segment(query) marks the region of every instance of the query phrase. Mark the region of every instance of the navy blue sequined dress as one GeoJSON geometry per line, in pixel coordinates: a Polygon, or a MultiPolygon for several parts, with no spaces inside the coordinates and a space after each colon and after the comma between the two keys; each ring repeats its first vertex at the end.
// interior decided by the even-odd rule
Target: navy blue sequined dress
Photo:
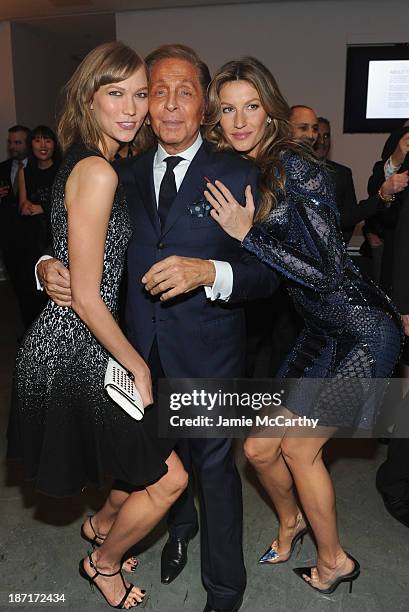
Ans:
{"type": "MultiPolygon", "coordinates": [[[[89,483],[103,485],[105,473],[136,487],[150,484],[166,473],[165,456],[158,451],[158,441],[145,421],[136,422],[110,400],[104,391],[103,384],[108,358],[108,354],[73,310],[49,302],[26,335],[18,353],[8,434],[8,457],[22,459],[26,478],[34,481],[35,489],[55,497],[77,494],[89,483]]],[[[131,225],[124,194],[119,185],[115,195],[106,238],[101,289],[102,298],[112,314],[116,316],[121,278],[124,269],[126,249],[131,235],[131,225]]],[[[64,203],[65,184],[74,166],[83,158],[98,154],[80,145],[73,145],[57,175],[53,190],[51,214],[54,256],[68,268],[67,215],[64,203]]]]}
{"type": "Polygon", "coordinates": [[[255,223],[243,241],[243,246],[285,277],[287,287],[297,310],[305,322],[305,327],[276,377],[292,379],[284,404],[296,415],[319,419],[319,424],[324,426],[354,428],[371,428],[375,417],[376,397],[368,397],[367,379],[389,377],[399,357],[402,333],[399,317],[390,300],[372,283],[364,279],[347,254],[339,227],[337,210],[331,181],[322,166],[288,150],[282,158],[286,176],[285,191],[281,193],[276,207],[264,223],[255,223]],[[313,394],[309,379],[332,379],[320,396],[313,394]],[[335,380],[348,380],[351,384],[335,385],[335,380]]]}

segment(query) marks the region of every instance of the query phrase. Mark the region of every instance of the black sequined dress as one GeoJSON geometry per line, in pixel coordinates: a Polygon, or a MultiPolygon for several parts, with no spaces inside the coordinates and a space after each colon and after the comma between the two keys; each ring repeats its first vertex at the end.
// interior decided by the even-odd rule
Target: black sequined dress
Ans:
{"type": "Polygon", "coordinates": [[[380,397],[367,381],[374,378],[383,379],[390,376],[400,354],[402,334],[399,316],[390,300],[371,281],[366,281],[347,254],[340,230],[332,184],[323,166],[288,150],[282,157],[286,178],[285,190],[281,193],[277,205],[265,223],[256,223],[242,242],[244,247],[284,276],[288,290],[297,310],[304,320],[305,326],[296,343],[277,374],[277,378],[293,379],[283,403],[296,415],[319,419],[319,424],[324,426],[369,429],[373,426],[380,397]],[[311,379],[327,379],[327,385],[311,385],[311,379]]]}
{"type": "MultiPolygon", "coordinates": [[[[106,473],[137,488],[152,483],[168,471],[165,461],[171,449],[161,449],[155,434],[155,420],[150,425],[147,413],[143,422],[136,422],[110,400],[103,390],[103,380],[109,355],[71,308],[60,307],[50,301],[26,335],[18,353],[14,380],[12,405],[8,433],[8,457],[22,459],[26,478],[34,481],[35,488],[43,493],[55,496],[65,496],[79,493],[89,482],[102,486],[106,473]]],[[[131,225],[124,194],[119,185],[115,195],[106,238],[101,289],[102,299],[115,317],[121,278],[124,269],[126,248],[131,235],[131,225]]],[[[57,175],[52,194],[52,228],[54,255],[68,268],[67,215],[64,204],[65,185],[74,166],[85,157],[99,154],[80,145],[73,145],[57,175]]]]}

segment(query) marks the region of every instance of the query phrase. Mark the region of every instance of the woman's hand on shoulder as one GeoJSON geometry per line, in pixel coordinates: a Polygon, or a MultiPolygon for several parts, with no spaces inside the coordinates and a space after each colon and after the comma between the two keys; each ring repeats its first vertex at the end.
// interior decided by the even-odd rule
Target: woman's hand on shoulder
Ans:
{"type": "Polygon", "coordinates": [[[245,188],[245,205],[241,206],[234,197],[228,188],[220,181],[216,180],[214,184],[210,182],[206,183],[207,189],[203,194],[213,208],[210,212],[211,215],[227,234],[236,239],[242,241],[252,227],[255,209],[254,202],[250,185],[245,188]]]}

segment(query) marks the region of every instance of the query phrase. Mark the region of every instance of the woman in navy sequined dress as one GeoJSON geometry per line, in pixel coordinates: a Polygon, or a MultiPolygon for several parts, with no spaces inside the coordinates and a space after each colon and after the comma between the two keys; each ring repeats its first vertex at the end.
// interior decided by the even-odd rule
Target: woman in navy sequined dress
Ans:
{"type": "MultiPolygon", "coordinates": [[[[125,581],[121,571],[121,560],[128,549],[148,533],[159,521],[184,489],[187,481],[186,472],[169,442],[162,442],[147,426],[147,419],[137,423],[104,393],[104,377],[110,355],[131,371],[145,407],[153,403],[150,369],[122,332],[117,322],[119,292],[126,251],[132,230],[125,196],[111,163],[121,142],[131,142],[144,121],[147,111],[147,71],[142,59],[131,49],[118,42],[103,44],[89,53],[66,85],[65,103],[58,130],[65,157],[54,184],[52,195],[52,233],[54,254],[70,270],[72,302],[62,295],[58,304],[50,301],[25,336],[17,358],[14,392],[8,432],[8,456],[23,459],[25,478],[33,480],[36,490],[57,497],[79,494],[89,482],[102,486],[106,474],[127,485],[114,486],[101,510],[82,524],[81,535],[96,549],[80,562],[79,570],[82,577],[98,588],[111,606],[129,609],[142,602],[145,591],[125,581]]],[[[124,569],[135,569],[135,565],[128,559],[124,569]]]]}
{"type": "MultiPolygon", "coordinates": [[[[248,437],[244,450],[276,508],[279,520],[279,534],[259,562],[275,564],[288,561],[296,544],[311,527],[318,547],[318,558],[315,568],[297,568],[297,574],[320,592],[331,593],[342,581],[352,582],[359,574],[359,563],[341,548],[336,524],[335,499],[331,479],[322,460],[322,447],[338,428],[370,427],[374,414],[374,403],[365,383],[370,378],[386,378],[391,374],[400,353],[401,331],[398,315],[390,302],[374,285],[367,284],[348,256],[341,235],[332,184],[325,170],[310,153],[291,141],[287,119],[289,110],[271,73],[253,57],[225,64],[215,76],[210,86],[206,137],[220,149],[234,149],[253,158],[260,168],[260,201],[255,218],[253,198],[249,186],[246,192],[246,206],[240,206],[221,182],[208,183],[205,195],[213,207],[212,216],[229,235],[241,241],[244,248],[280,273],[305,325],[294,347],[281,367],[278,377],[292,379],[283,412],[288,416],[303,416],[319,419],[319,432],[291,432],[288,428],[282,437],[248,437]],[[310,393],[312,379],[328,379],[329,384],[322,393],[310,393]],[[347,401],[337,383],[349,378],[349,395],[347,401]],[[295,485],[301,505],[295,500],[295,485]]],[[[391,185],[387,181],[383,186],[384,194],[390,193],[391,185]]]]}

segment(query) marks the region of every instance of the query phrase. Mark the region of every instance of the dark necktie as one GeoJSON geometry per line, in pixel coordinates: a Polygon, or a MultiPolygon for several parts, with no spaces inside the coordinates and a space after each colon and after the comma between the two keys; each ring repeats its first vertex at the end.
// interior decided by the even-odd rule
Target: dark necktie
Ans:
{"type": "Polygon", "coordinates": [[[177,156],[170,156],[164,159],[167,165],[166,171],[164,175],[161,183],[159,192],[158,211],[161,227],[163,228],[169,211],[177,193],[175,178],[173,170],[184,158],[177,156]]]}
{"type": "Polygon", "coordinates": [[[18,180],[19,172],[21,168],[24,168],[24,163],[20,161],[19,161],[17,165],[17,171],[15,175],[12,187],[15,196],[18,192],[18,180]]]}

